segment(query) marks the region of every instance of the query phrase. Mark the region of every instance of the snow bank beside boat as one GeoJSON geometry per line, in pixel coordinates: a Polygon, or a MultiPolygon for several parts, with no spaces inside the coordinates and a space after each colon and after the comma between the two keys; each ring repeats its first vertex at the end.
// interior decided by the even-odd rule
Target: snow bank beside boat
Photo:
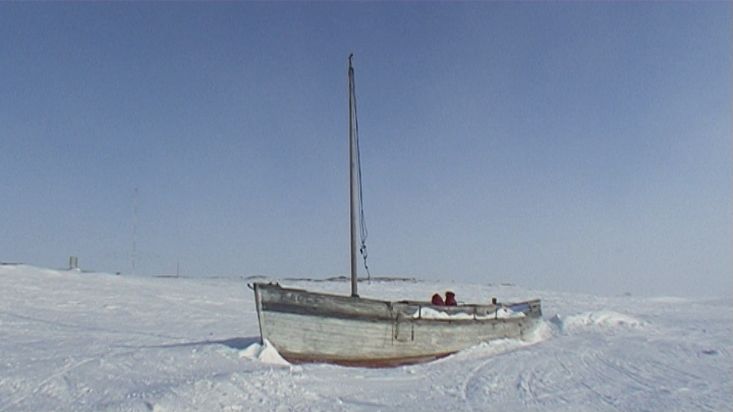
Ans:
{"type": "Polygon", "coordinates": [[[283,358],[275,348],[271,345],[269,341],[265,340],[264,344],[254,343],[242,350],[239,354],[240,358],[245,358],[253,360],[257,360],[264,363],[286,366],[290,366],[291,364],[283,358]]]}
{"type": "Polygon", "coordinates": [[[553,336],[553,330],[549,323],[545,320],[541,320],[537,322],[536,326],[523,335],[522,340],[527,343],[531,344],[535,344],[549,339],[553,336]]]}
{"type": "Polygon", "coordinates": [[[622,328],[640,328],[645,326],[645,322],[631,316],[618,312],[605,310],[593,311],[563,317],[559,315],[555,315],[551,320],[563,332],[587,328],[615,329],[622,328]]]}
{"type": "Polygon", "coordinates": [[[483,359],[510,352],[530,346],[551,339],[553,335],[553,329],[544,319],[537,322],[536,326],[523,335],[522,339],[512,339],[508,338],[498,339],[487,342],[482,342],[469,348],[462,350],[451,356],[435,361],[434,363],[471,359],[483,359]]]}

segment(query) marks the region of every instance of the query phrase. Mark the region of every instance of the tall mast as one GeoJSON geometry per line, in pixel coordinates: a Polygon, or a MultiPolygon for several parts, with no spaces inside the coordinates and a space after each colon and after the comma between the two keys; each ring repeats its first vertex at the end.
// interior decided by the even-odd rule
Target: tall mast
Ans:
{"type": "Polygon", "coordinates": [[[354,70],[352,64],[352,60],[353,54],[349,54],[349,61],[348,76],[349,98],[349,177],[350,184],[349,186],[350,204],[350,256],[351,278],[351,297],[358,297],[357,286],[357,223],[356,218],[357,204],[356,175],[355,171],[356,163],[356,146],[354,141],[355,137],[354,129],[355,125],[355,111],[354,70]]]}

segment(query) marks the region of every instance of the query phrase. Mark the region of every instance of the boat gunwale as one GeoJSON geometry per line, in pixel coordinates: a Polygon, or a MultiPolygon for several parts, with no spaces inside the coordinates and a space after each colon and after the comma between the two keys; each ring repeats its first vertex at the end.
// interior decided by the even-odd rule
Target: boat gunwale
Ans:
{"type": "Polygon", "coordinates": [[[449,318],[431,318],[407,316],[399,316],[401,313],[396,316],[385,316],[350,313],[339,311],[331,311],[294,305],[280,304],[271,304],[263,304],[262,312],[284,313],[309,317],[324,318],[333,318],[357,321],[374,322],[388,321],[393,322],[397,320],[401,322],[412,322],[420,324],[436,323],[457,324],[468,324],[483,323],[487,324],[498,323],[511,323],[538,319],[539,315],[535,316],[527,312],[520,312],[526,315],[522,317],[499,317],[449,318]]]}
{"type": "Polygon", "coordinates": [[[315,297],[331,299],[344,304],[348,304],[356,301],[370,305],[385,306],[383,314],[373,313],[364,313],[357,310],[338,310],[344,308],[325,308],[320,306],[306,305],[296,301],[292,303],[268,301],[264,299],[260,302],[258,310],[316,317],[326,317],[373,322],[398,320],[402,322],[461,324],[520,322],[527,319],[533,320],[541,317],[541,304],[539,299],[507,304],[489,305],[473,304],[464,304],[456,306],[444,306],[434,305],[430,302],[408,301],[389,301],[308,291],[303,289],[284,287],[276,283],[255,283],[256,290],[264,288],[274,289],[281,293],[295,292],[315,297]],[[526,305],[528,310],[517,312],[526,315],[522,317],[489,317],[501,307],[511,307],[516,305],[526,305]],[[472,316],[472,318],[426,318],[421,316],[415,317],[413,312],[421,313],[422,308],[428,308],[451,315],[462,314],[472,316]],[[479,314],[478,309],[485,309],[487,314],[479,314]],[[533,311],[533,305],[538,309],[533,311]]]}

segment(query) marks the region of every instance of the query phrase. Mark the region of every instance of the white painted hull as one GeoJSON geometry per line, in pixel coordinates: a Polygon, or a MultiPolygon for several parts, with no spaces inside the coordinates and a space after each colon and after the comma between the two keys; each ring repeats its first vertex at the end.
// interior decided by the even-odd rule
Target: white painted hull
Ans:
{"type": "Polygon", "coordinates": [[[541,316],[540,302],[536,300],[510,305],[463,305],[455,307],[438,307],[425,302],[390,302],[309,292],[297,289],[282,288],[278,285],[258,283],[254,285],[262,338],[267,340],[290,362],[326,362],[348,365],[387,366],[427,361],[447,355],[480,343],[501,338],[519,338],[532,327],[541,316]],[[426,319],[421,312],[425,307],[448,313],[452,317],[445,319],[426,319]],[[515,307],[517,316],[505,318],[496,316],[498,307],[515,307]]]}

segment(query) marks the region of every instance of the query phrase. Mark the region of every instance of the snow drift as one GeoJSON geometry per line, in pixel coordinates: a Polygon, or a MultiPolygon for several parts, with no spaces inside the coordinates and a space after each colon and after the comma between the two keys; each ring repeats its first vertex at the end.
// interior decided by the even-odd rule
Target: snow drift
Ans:
{"type": "Polygon", "coordinates": [[[599,311],[590,311],[564,317],[556,315],[552,318],[552,322],[558,326],[560,330],[565,332],[588,328],[603,329],[632,328],[640,328],[644,326],[644,322],[629,315],[609,310],[601,310],[599,311]]]}

